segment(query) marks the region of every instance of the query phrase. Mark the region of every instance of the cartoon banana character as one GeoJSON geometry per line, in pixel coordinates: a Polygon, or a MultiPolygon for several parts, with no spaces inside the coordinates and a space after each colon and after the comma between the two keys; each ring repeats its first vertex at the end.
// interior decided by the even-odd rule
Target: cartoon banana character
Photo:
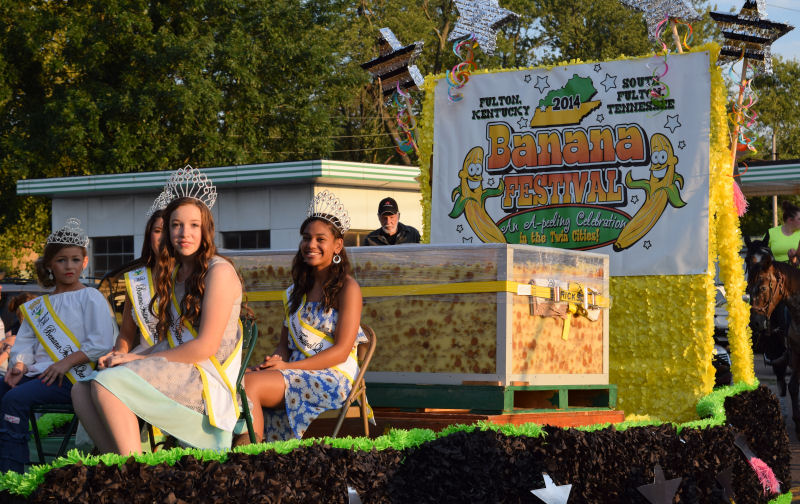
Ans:
{"type": "Polygon", "coordinates": [[[681,199],[680,190],[683,186],[683,177],[675,171],[678,160],[674,153],[670,140],[662,134],[656,133],[651,138],[651,156],[650,179],[633,180],[629,171],[624,182],[629,188],[642,189],[646,194],[646,199],[640,208],[622,230],[613,246],[614,251],[620,251],[630,247],[649,232],[660,218],[668,203],[675,208],[683,207],[687,204],[681,199]],[[666,170],[663,176],[658,177],[657,173],[666,170]]]}
{"type": "Polygon", "coordinates": [[[451,198],[454,202],[453,208],[449,214],[450,218],[456,218],[463,213],[469,225],[478,238],[484,243],[506,243],[506,238],[485,210],[485,199],[502,194],[504,187],[502,180],[497,188],[484,189],[482,185],[483,163],[484,150],[479,146],[471,149],[465,157],[462,168],[459,172],[460,185],[452,190],[451,198]]]}

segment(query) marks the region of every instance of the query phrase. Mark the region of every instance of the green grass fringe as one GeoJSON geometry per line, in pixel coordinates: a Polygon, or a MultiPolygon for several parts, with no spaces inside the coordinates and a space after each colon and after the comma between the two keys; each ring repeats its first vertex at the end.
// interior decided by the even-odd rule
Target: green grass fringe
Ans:
{"type": "Polygon", "coordinates": [[[769,501],[769,504],[789,504],[793,501],[792,500],[793,497],[791,492],[787,492],[787,493],[781,495],[769,501]]]}
{"type": "MultiPolygon", "coordinates": [[[[458,432],[493,431],[509,436],[521,436],[538,437],[546,435],[541,425],[532,423],[520,425],[500,425],[482,421],[472,425],[459,424],[448,426],[438,433],[429,429],[393,430],[375,439],[359,437],[296,439],[285,441],[247,445],[234,448],[231,452],[255,455],[271,450],[281,454],[286,454],[298,448],[321,443],[335,448],[365,451],[391,449],[401,450],[418,447],[423,444],[458,432]]],[[[0,491],[7,490],[12,494],[28,497],[44,480],[44,475],[50,470],[79,462],[93,466],[102,462],[108,465],[123,465],[130,457],[113,454],[87,455],[73,449],[63,457],[55,460],[50,464],[31,467],[29,471],[21,475],[11,471],[0,475],[0,491]]],[[[754,389],[759,385],[757,381],[751,384],[741,382],[727,387],[721,387],[699,400],[696,409],[701,419],[675,425],[679,432],[685,428],[706,428],[725,424],[724,399],[754,389]]],[[[184,456],[191,455],[200,460],[225,462],[230,452],[178,447],[173,449],[133,456],[137,461],[151,465],[163,463],[173,465],[184,456]]],[[[613,428],[622,431],[632,427],[654,426],[666,423],[656,419],[630,421],[613,424],[613,428]]],[[[575,428],[587,432],[591,432],[611,427],[610,422],[575,428]]],[[[769,504],[787,504],[791,502],[791,492],[773,499],[769,504]]],[[[41,418],[39,422],[40,431],[43,427],[41,418]]]]}
{"type": "Polygon", "coordinates": [[[48,413],[41,416],[37,421],[37,426],[41,437],[49,436],[54,429],[66,424],[72,420],[73,416],[72,414],[64,413],[48,413]]]}

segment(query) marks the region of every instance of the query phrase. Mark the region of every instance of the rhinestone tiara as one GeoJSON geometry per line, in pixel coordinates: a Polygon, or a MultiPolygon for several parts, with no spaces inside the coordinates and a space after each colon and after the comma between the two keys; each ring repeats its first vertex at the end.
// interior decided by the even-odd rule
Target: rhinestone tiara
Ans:
{"type": "Polygon", "coordinates": [[[66,222],[65,226],[51,233],[47,239],[46,244],[59,244],[82,247],[88,247],[89,239],[85,233],[80,227],[80,221],[76,218],[69,218],[66,222]]]}
{"type": "Polygon", "coordinates": [[[350,219],[348,213],[340,199],[330,192],[325,190],[316,195],[310,204],[306,214],[307,218],[316,217],[328,221],[339,229],[342,234],[346,233],[350,228],[350,219]]]}
{"type": "Polygon", "coordinates": [[[159,195],[154,201],[151,207],[146,213],[146,218],[149,219],[152,215],[158,211],[166,208],[167,206],[174,198],[171,192],[165,189],[159,195]]]}
{"type": "Polygon", "coordinates": [[[207,176],[191,165],[187,165],[172,174],[166,184],[163,192],[169,193],[171,197],[167,203],[173,199],[184,197],[188,197],[199,200],[203,203],[210,209],[215,203],[217,196],[216,188],[207,176]]]}

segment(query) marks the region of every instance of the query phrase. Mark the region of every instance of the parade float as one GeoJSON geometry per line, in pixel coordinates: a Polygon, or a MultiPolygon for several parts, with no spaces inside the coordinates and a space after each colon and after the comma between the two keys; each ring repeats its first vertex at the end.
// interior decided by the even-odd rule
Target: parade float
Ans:
{"type": "MultiPolygon", "coordinates": [[[[7,474],[0,484],[0,497],[28,502],[133,500],[178,502],[223,499],[316,502],[790,502],[789,442],[777,399],[754,378],[742,266],[731,145],[726,113],[727,94],[717,60],[738,50],[711,44],[682,53],[594,62],[573,61],[547,68],[481,71],[468,64],[421,83],[414,73],[395,84],[398,94],[420,84],[426,94],[417,133],[407,130],[399,145],[419,152],[426,238],[433,245],[350,251],[365,300],[363,320],[379,334],[379,349],[367,377],[369,398],[379,418],[386,407],[384,428],[403,426],[402,412],[431,417],[440,409],[487,416],[477,424],[414,430],[378,429],[375,439],[312,439],[246,447],[220,454],[181,448],[131,459],[115,456],[85,457],[77,453],[21,476],[7,474]],[[734,386],[713,391],[712,347],[715,262],[727,291],[734,386]],[[578,421],[579,428],[561,429],[556,417],[563,412],[595,411],[628,417],[578,421]],[[530,423],[512,421],[519,414],[549,414],[551,419],[530,423]]],[[[259,355],[269,352],[276,342],[293,251],[235,257],[262,328],[259,355]]],[[[765,20],[756,1],[748,1],[737,19],[759,35],[733,38],[753,61],[782,28],[765,20]]],[[[384,63],[405,49],[387,33],[379,61],[384,63]]],[[[655,8],[646,15],[651,29],[672,16],[655,8]]],[[[483,2],[494,17],[507,15],[493,2],[483,2]]],[[[403,74],[384,64],[385,76],[403,74]]],[[[648,2],[676,8],[684,2],[648,2]]],[[[458,44],[480,37],[467,32],[458,44]]]]}

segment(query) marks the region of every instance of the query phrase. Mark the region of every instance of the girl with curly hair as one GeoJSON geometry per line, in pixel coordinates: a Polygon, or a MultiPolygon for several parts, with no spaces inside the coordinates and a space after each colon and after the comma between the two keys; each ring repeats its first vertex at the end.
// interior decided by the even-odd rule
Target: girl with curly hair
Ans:
{"type": "MultiPolygon", "coordinates": [[[[250,400],[259,407],[253,408],[253,424],[257,440],[271,441],[302,437],[309,424],[323,411],[340,408],[349,393],[353,379],[359,370],[354,351],[357,344],[367,339],[360,327],[362,300],[360,287],[354,278],[344,247],[343,235],[349,227],[349,218],[337,198],[325,190],[314,199],[300,228],[301,241],[292,266],[292,284],[284,295],[285,320],[277,349],[254,369],[245,374],[245,390],[250,400]]],[[[238,435],[235,444],[249,443],[248,433],[238,435]]]]}
{"type": "Polygon", "coordinates": [[[230,261],[218,255],[214,243],[214,222],[206,199],[189,196],[173,199],[162,213],[167,233],[159,249],[155,294],[151,302],[152,312],[159,314],[156,329],[159,341],[148,354],[122,353],[111,355],[103,363],[105,369],[96,374],[89,383],[90,395],[73,394],[74,408],[99,450],[124,454],[141,452],[138,417],[190,446],[219,450],[230,446],[231,434],[239,412],[233,387],[241,362],[241,325],[239,321],[242,288],[238,275],[230,261]]]}

